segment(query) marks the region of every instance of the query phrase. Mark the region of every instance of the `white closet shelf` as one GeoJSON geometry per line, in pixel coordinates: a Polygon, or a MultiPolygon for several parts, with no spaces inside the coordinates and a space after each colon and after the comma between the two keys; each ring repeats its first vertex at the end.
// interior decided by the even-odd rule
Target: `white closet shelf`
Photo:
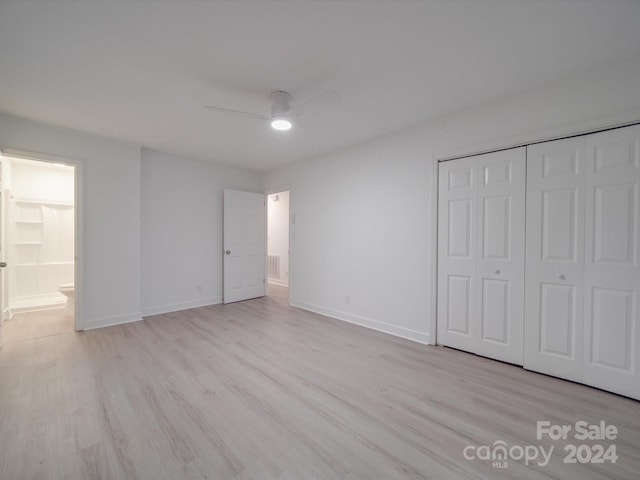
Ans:
{"type": "Polygon", "coordinates": [[[66,202],[56,201],[41,199],[33,199],[15,198],[10,199],[16,203],[36,205],[46,205],[66,207],[74,207],[74,202],[66,202]]]}

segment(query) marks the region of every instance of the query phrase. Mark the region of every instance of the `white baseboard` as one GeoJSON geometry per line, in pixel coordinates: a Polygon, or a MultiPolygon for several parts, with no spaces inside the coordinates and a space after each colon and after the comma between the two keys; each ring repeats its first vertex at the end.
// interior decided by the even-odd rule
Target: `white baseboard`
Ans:
{"type": "Polygon", "coordinates": [[[269,278],[268,281],[269,284],[277,285],[279,286],[288,287],[288,282],[286,281],[281,280],[277,279],[269,278]]]}
{"type": "Polygon", "coordinates": [[[352,314],[331,309],[296,300],[290,300],[290,305],[339,320],[343,321],[402,338],[423,344],[430,345],[434,344],[430,334],[392,325],[352,314]]]}
{"type": "Polygon", "coordinates": [[[142,308],[141,312],[143,317],[156,315],[184,310],[206,306],[219,304],[222,303],[222,297],[215,297],[207,299],[201,300],[196,300],[188,302],[183,302],[152,307],[148,307],[142,308]]]}
{"type": "Polygon", "coordinates": [[[62,303],[57,303],[29,306],[13,307],[8,309],[8,318],[12,318],[16,314],[32,312],[43,311],[58,309],[62,309],[66,306],[64,302],[62,303]]]}
{"type": "Polygon", "coordinates": [[[141,321],[142,317],[139,312],[134,313],[116,316],[106,317],[95,319],[87,320],[84,325],[80,325],[80,330],[90,330],[107,327],[119,325],[141,321]]]}
{"type": "Polygon", "coordinates": [[[66,302],[66,298],[63,294],[56,292],[52,293],[36,295],[27,297],[17,298],[10,301],[8,309],[12,317],[13,314],[58,308],[63,308],[66,302]]]}

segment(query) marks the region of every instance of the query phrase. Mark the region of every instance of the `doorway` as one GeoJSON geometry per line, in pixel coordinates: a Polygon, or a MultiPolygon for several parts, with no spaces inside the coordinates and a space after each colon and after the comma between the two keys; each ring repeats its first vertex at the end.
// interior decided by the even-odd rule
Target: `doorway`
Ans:
{"type": "Polygon", "coordinates": [[[289,239],[290,195],[289,190],[268,194],[267,209],[267,295],[289,301],[289,239]]]}
{"type": "Polygon", "coordinates": [[[2,159],[2,252],[7,266],[3,269],[2,296],[2,343],[31,339],[75,331],[76,324],[76,165],[4,155],[2,159]]]}

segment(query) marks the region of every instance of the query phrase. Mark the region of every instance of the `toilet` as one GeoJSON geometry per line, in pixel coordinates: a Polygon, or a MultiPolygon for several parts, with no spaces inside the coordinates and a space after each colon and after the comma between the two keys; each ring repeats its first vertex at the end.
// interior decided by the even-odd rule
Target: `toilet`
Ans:
{"type": "Polygon", "coordinates": [[[58,289],[60,293],[66,296],[65,315],[74,316],[75,312],[75,286],[72,282],[67,284],[61,284],[58,289]]]}

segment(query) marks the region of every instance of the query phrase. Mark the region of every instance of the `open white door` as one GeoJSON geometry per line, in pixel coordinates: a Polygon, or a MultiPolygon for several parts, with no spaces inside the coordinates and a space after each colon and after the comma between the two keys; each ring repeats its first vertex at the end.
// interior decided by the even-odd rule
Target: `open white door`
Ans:
{"type": "Polygon", "coordinates": [[[4,260],[4,234],[3,229],[4,225],[5,205],[4,182],[5,178],[1,168],[2,164],[2,151],[0,151],[0,172],[2,172],[0,175],[0,348],[3,344],[3,336],[4,328],[3,330],[4,316],[4,301],[5,293],[4,268],[7,264],[4,260]]]}
{"type": "Polygon", "coordinates": [[[263,296],[265,295],[266,231],[266,216],[265,195],[225,189],[223,200],[223,247],[224,251],[223,274],[223,300],[225,304],[263,296]]]}

